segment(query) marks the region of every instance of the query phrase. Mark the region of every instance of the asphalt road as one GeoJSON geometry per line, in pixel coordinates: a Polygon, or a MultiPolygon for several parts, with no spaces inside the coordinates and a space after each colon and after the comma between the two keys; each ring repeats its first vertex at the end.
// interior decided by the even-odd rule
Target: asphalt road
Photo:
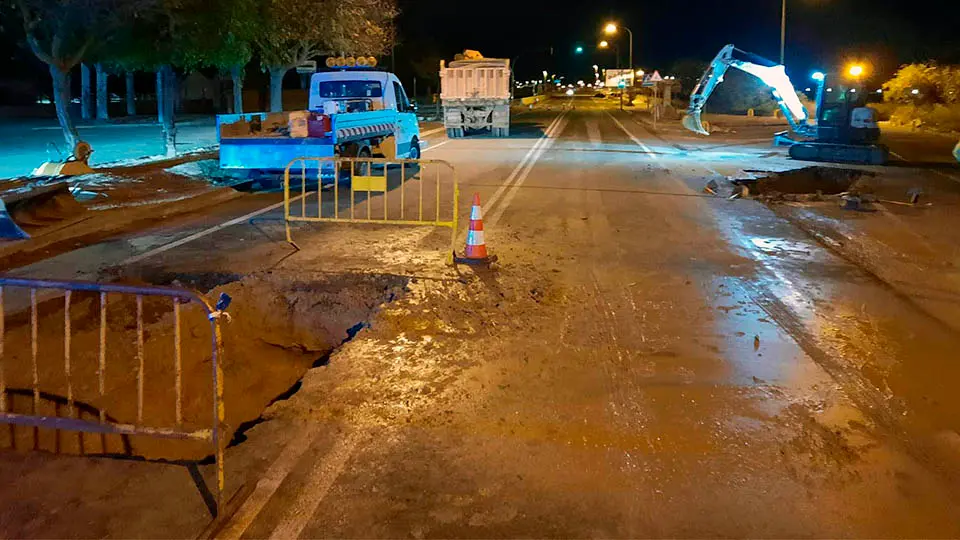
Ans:
{"type": "MultiPolygon", "coordinates": [[[[730,201],[703,193],[706,181],[747,168],[796,169],[757,127],[704,141],[649,126],[601,101],[565,100],[516,118],[511,139],[435,137],[426,158],[446,160],[458,167],[462,191],[482,197],[486,242],[500,260],[495,270],[445,268],[443,232],[378,226],[304,225],[295,229],[299,253],[284,244],[278,209],[223,229],[215,226],[251,211],[249,198],[96,246],[105,267],[119,264],[123,276],[249,276],[264,272],[302,284],[315,275],[387,275],[402,278],[406,292],[371,315],[364,330],[307,373],[297,391],[274,404],[228,453],[228,492],[237,494],[220,537],[958,537],[957,479],[960,472],[960,399],[955,395],[957,335],[859,267],[829,251],[756,200],[730,201]]],[[[6,517],[5,536],[106,535],[110,536],[195,535],[209,520],[186,472],[166,465],[47,460],[0,460],[0,473],[18,480],[1,494],[59,514],[27,525],[6,517]],[[48,495],[69,476],[71,503],[48,495]],[[123,498],[124,516],[110,504],[123,498]]],[[[42,263],[51,267],[82,256],[74,253],[42,263]]],[[[460,215],[469,216],[469,197],[462,197],[460,215]]],[[[277,201],[276,195],[262,195],[260,207],[277,201]]]]}

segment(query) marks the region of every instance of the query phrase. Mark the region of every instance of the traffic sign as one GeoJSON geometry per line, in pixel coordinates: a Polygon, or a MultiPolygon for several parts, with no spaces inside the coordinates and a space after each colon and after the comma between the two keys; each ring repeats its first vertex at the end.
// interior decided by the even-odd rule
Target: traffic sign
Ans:
{"type": "Polygon", "coordinates": [[[302,74],[312,74],[316,72],[317,68],[317,62],[314,60],[307,60],[301,64],[296,67],[297,73],[302,74]]]}
{"type": "Polygon", "coordinates": [[[656,69],[649,79],[649,82],[654,83],[661,82],[664,80],[657,70],[656,69]]]}

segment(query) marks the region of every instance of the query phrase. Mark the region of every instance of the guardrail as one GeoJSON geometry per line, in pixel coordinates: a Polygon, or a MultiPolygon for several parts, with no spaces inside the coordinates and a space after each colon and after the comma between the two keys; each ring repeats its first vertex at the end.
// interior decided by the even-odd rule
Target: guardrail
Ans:
{"type": "Polygon", "coordinates": [[[452,263],[458,222],[459,187],[457,171],[450,163],[440,160],[421,160],[369,158],[328,157],[324,158],[298,158],[289,163],[284,172],[284,215],[287,241],[299,251],[299,247],[292,239],[291,223],[312,222],[366,223],[411,226],[432,226],[452,229],[448,262],[452,263]]]}
{"type": "MultiPolygon", "coordinates": [[[[201,295],[177,288],[15,278],[0,276],[0,423],[32,427],[34,449],[39,447],[39,428],[101,434],[105,454],[107,434],[211,442],[216,468],[215,515],[222,509],[224,483],[224,458],[223,347],[219,321],[231,299],[223,294],[215,305],[201,295]],[[181,326],[183,306],[198,308],[210,323],[210,337],[212,416],[210,423],[184,418],[183,341],[181,326]],[[150,303],[150,345],[155,346],[166,317],[161,317],[162,304],[169,303],[172,344],[166,344],[171,352],[173,396],[171,425],[166,425],[157,418],[170,415],[168,411],[153,418],[145,418],[144,402],[147,389],[153,397],[166,391],[149,386],[145,368],[145,299],[150,303]],[[108,372],[115,370],[117,379],[126,380],[129,364],[135,365],[135,391],[130,395],[114,396],[107,393],[108,372]],[[113,419],[117,414],[108,414],[107,405],[110,399],[119,399],[128,408],[126,401],[136,399],[136,415],[124,422],[113,419]],[[66,417],[45,415],[41,409],[41,396],[60,395],[66,406],[66,417]],[[41,340],[41,319],[47,326],[58,319],[62,309],[62,342],[50,334],[48,326],[41,340]],[[30,395],[29,412],[14,412],[14,394],[30,395]],[[83,409],[91,413],[91,401],[96,412],[94,420],[83,419],[83,409]],[[108,318],[108,307],[119,306],[112,318],[108,318]],[[135,305],[135,321],[128,320],[131,308],[135,305]],[[116,333],[133,343],[119,341],[116,333]],[[125,358],[127,351],[135,351],[132,358],[125,358]],[[111,362],[121,364],[108,371],[111,362]],[[43,291],[44,299],[38,300],[38,291],[43,291]],[[15,324],[8,324],[8,314],[15,324]]],[[[15,444],[15,434],[11,426],[11,443],[15,444]]],[[[165,378],[158,374],[149,384],[165,378]]],[[[151,408],[157,405],[151,396],[151,408]]],[[[192,318],[201,315],[187,312],[192,318]]],[[[54,332],[59,334],[59,321],[54,332]]],[[[84,451],[83,438],[79,448],[84,451]]]]}

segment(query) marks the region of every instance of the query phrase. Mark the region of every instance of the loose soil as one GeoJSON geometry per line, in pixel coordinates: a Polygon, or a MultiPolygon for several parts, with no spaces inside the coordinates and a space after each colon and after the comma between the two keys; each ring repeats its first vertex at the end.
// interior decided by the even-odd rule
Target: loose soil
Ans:
{"type": "MultiPolygon", "coordinates": [[[[241,424],[255,420],[269,403],[292,387],[311,366],[348,338],[348,330],[369,319],[377,308],[403,292],[406,278],[384,275],[343,274],[283,276],[266,273],[252,275],[214,287],[206,296],[214,300],[221,292],[231,296],[230,317],[222,322],[227,440],[241,424]]],[[[100,397],[97,372],[100,328],[99,296],[75,293],[71,301],[70,392],[77,405],[72,410],[67,404],[68,387],[64,361],[64,298],[60,296],[39,303],[37,373],[41,395],[39,408],[33,412],[30,310],[7,314],[2,365],[8,388],[8,409],[18,413],[69,416],[95,421],[101,408],[113,422],[138,424],[137,300],[133,296],[108,295],[105,391],[100,397]]],[[[176,427],[174,311],[169,298],[143,297],[143,405],[141,425],[153,427],[176,427]]],[[[169,460],[199,460],[213,453],[210,443],[137,437],[105,437],[14,427],[0,431],[0,446],[68,453],[119,454],[169,460]]],[[[182,388],[183,430],[210,429],[213,415],[212,352],[210,323],[198,305],[181,306],[182,388]]],[[[186,277],[198,286],[236,278],[228,275],[186,277]]],[[[8,288],[5,300],[9,306],[24,303],[8,288]]]]}

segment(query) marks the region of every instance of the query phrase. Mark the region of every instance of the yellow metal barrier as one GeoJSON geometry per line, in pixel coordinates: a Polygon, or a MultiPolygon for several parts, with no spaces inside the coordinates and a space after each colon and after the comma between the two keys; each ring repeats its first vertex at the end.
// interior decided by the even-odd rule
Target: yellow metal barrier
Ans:
{"type": "Polygon", "coordinates": [[[452,263],[458,222],[459,187],[457,171],[450,163],[440,160],[420,160],[369,158],[328,157],[324,158],[296,158],[289,163],[284,172],[284,209],[286,236],[288,242],[299,250],[292,237],[291,222],[333,222],[445,227],[451,229],[448,262],[452,263]]]}

